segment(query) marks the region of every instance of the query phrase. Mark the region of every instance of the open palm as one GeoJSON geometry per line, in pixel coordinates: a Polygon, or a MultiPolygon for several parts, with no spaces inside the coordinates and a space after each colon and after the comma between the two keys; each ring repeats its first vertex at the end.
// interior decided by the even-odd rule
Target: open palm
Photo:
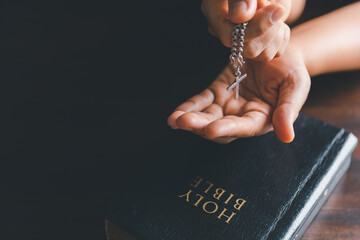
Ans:
{"type": "Polygon", "coordinates": [[[240,83],[240,97],[235,99],[234,92],[226,89],[229,84],[233,82],[235,78],[231,66],[226,67],[209,87],[199,94],[194,96],[184,103],[177,107],[168,119],[168,124],[174,129],[179,128],[193,132],[206,138],[221,143],[227,143],[237,138],[254,136],[263,134],[273,129],[281,141],[286,142],[290,142],[294,139],[293,123],[296,119],[301,108],[306,100],[310,87],[310,78],[302,59],[301,54],[296,50],[289,47],[286,51],[284,55],[269,62],[264,63],[260,63],[249,60],[245,64],[243,69],[249,76],[240,83]]]}

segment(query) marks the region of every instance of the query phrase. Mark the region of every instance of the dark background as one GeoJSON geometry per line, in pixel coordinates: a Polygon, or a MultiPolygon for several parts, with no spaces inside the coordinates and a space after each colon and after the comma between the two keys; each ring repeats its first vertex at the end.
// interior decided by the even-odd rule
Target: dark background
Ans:
{"type": "MultiPolygon", "coordinates": [[[[103,215],[106,204],[116,190],[124,186],[151,163],[151,158],[164,148],[171,138],[178,134],[166,127],[166,118],[175,106],[208,85],[227,63],[229,51],[214,37],[207,33],[207,23],[200,11],[200,1],[47,1],[12,1],[0,2],[1,31],[0,36],[0,111],[0,152],[1,156],[0,177],[0,239],[104,239],[103,215]]],[[[353,1],[309,1],[301,22],[342,6],[353,1]]]]}

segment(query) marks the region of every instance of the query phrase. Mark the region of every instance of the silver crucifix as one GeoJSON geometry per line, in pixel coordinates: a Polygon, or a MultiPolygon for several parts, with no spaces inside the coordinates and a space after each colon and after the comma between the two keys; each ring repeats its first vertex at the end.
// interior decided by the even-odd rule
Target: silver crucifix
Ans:
{"type": "Polygon", "coordinates": [[[237,76],[234,82],[227,87],[227,90],[232,90],[235,86],[235,99],[238,99],[239,97],[239,86],[240,82],[246,78],[247,76],[247,74],[245,74],[243,75],[237,76]]]}

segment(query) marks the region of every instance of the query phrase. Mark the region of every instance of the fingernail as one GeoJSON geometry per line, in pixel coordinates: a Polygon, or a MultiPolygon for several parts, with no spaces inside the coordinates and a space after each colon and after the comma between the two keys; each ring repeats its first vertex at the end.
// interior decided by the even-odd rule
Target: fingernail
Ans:
{"type": "Polygon", "coordinates": [[[284,140],[284,143],[291,143],[294,139],[295,138],[291,138],[284,140]]]}
{"type": "Polygon", "coordinates": [[[239,14],[242,14],[246,12],[248,8],[247,3],[244,1],[237,1],[239,2],[235,2],[229,6],[229,16],[231,17],[235,17],[239,14]]]}
{"type": "Polygon", "coordinates": [[[278,21],[282,18],[284,14],[284,9],[282,8],[280,8],[276,10],[272,13],[271,18],[272,23],[276,23],[278,21]]]}

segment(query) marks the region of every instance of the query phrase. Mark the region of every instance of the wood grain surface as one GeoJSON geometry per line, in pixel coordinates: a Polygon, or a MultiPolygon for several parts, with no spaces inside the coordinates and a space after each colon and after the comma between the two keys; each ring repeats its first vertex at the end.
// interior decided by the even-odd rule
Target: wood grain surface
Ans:
{"type": "MultiPolygon", "coordinates": [[[[306,232],[303,237],[304,240],[337,239],[360,239],[360,148],[358,145],[353,154],[350,168],[338,185],[306,232]]],[[[360,72],[348,72],[350,73],[334,74],[328,75],[313,79],[311,92],[302,112],[316,118],[338,127],[344,128],[352,133],[360,140],[360,72]]]]}

